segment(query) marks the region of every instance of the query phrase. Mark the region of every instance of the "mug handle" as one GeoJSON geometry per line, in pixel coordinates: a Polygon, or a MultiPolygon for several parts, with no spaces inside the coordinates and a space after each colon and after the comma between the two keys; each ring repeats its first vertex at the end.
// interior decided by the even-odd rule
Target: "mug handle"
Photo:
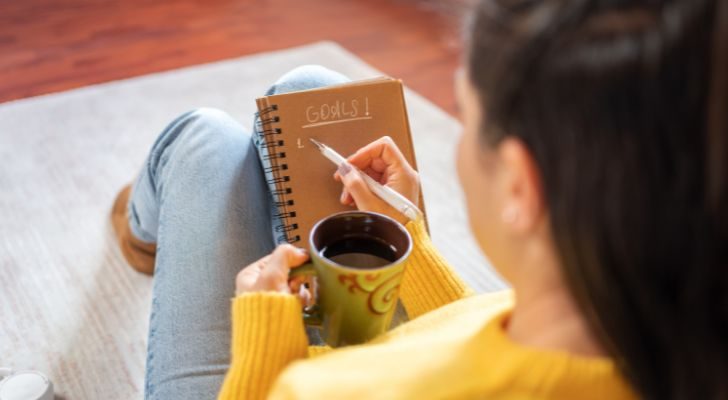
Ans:
{"type": "MultiPolygon", "coordinates": [[[[305,325],[318,326],[322,326],[322,316],[318,304],[303,308],[303,317],[305,325]]],[[[302,276],[316,277],[317,273],[312,262],[310,262],[289,270],[289,279],[291,279],[302,276]]],[[[311,293],[314,295],[314,299],[318,297],[316,293],[311,293]]]]}

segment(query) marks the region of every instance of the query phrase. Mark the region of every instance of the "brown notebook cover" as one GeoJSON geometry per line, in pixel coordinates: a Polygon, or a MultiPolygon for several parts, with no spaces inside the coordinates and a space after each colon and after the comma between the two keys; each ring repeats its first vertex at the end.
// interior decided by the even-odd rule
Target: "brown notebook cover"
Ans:
{"type": "MultiPolygon", "coordinates": [[[[276,227],[279,242],[307,242],[310,230],[317,221],[331,214],[352,209],[339,203],[342,185],[332,178],[337,167],[322,155],[309,138],[313,138],[329,146],[346,158],[365,145],[385,135],[391,136],[411,165],[417,169],[401,81],[386,77],[382,77],[320,88],[263,97],[256,99],[259,118],[255,140],[271,192],[283,224],[276,227]]],[[[421,194],[419,204],[424,213],[421,194]]]]}

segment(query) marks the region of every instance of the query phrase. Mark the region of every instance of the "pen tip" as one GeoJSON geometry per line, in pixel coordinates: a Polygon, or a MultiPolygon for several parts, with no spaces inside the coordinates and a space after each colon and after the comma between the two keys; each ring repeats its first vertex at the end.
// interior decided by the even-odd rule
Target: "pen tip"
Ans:
{"type": "Polygon", "coordinates": [[[313,142],[318,148],[322,148],[324,146],[321,143],[312,138],[309,138],[311,142],[313,142]]]}

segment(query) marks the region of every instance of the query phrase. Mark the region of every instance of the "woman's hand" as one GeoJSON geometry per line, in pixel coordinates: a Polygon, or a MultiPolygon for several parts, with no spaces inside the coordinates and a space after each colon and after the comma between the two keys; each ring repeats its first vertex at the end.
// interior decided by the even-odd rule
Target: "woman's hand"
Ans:
{"type": "MultiPolygon", "coordinates": [[[[347,159],[348,163],[355,166],[378,182],[393,189],[407,198],[414,204],[418,206],[419,194],[419,175],[409,164],[390,136],[385,136],[363,147],[347,159]]],[[[382,200],[371,191],[359,173],[348,165],[342,164],[334,175],[335,179],[342,182],[344,186],[340,199],[342,204],[355,206],[360,210],[377,212],[387,215],[404,224],[408,222],[408,218],[382,200]]]]}
{"type": "Polygon", "coordinates": [[[279,246],[270,254],[249,265],[239,272],[236,278],[236,294],[240,294],[250,292],[257,292],[270,291],[284,293],[295,293],[302,297],[304,304],[308,303],[307,291],[301,289],[304,278],[289,280],[289,273],[290,269],[300,266],[308,260],[309,256],[306,250],[295,247],[289,244],[284,244],[279,246]]]}

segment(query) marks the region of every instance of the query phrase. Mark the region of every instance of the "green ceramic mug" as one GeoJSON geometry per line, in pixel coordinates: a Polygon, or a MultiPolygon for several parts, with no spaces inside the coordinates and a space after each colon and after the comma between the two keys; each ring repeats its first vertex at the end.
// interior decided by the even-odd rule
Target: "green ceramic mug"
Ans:
{"type": "Polygon", "coordinates": [[[321,327],[322,338],[331,346],[335,347],[363,343],[386,331],[390,325],[397,304],[399,287],[404,273],[404,264],[412,250],[412,238],[401,224],[389,217],[378,213],[358,211],[348,211],[331,215],[319,221],[311,230],[309,241],[311,262],[291,270],[291,278],[304,275],[314,276],[313,292],[315,305],[306,309],[304,315],[305,323],[321,327]]]}

